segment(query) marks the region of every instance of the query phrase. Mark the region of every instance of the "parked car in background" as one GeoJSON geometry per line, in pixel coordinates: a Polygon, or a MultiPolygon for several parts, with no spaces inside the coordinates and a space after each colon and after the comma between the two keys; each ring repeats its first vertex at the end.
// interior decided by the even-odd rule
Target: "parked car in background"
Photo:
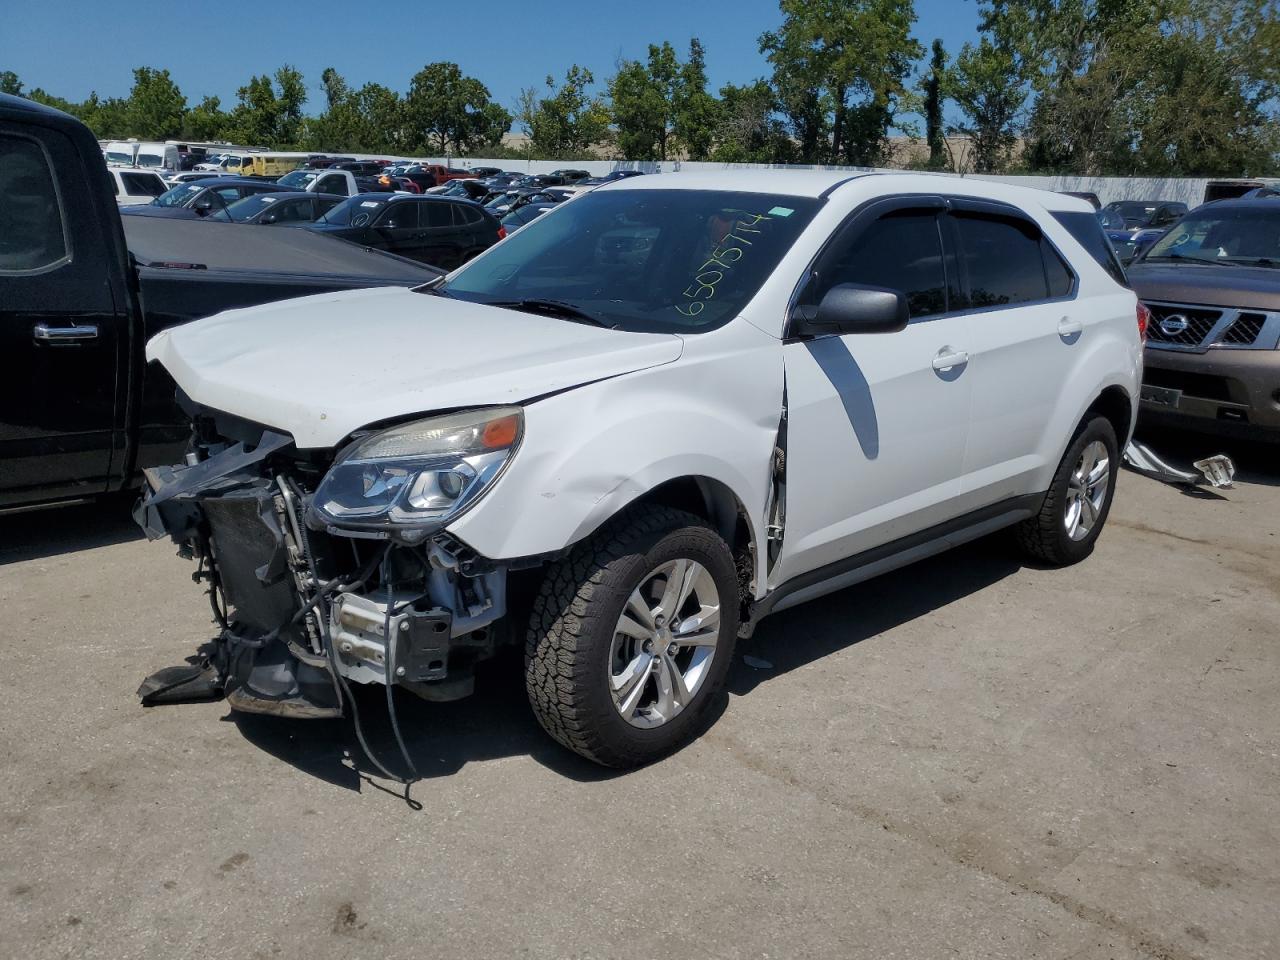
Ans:
{"type": "Polygon", "coordinates": [[[240,176],[249,176],[275,179],[300,167],[302,162],[300,157],[272,154],[253,154],[244,158],[241,164],[239,172],[240,176]]]}
{"type": "Polygon", "coordinates": [[[559,177],[564,184],[570,184],[579,182],[591,178],[590,172],[585,170],[568,168],[563,168],[552,171],[550,176],[559,177]]]}
{"type": "Polygon", "coordinates": [[[207,220],[263,225],[301,223],[314,221],[347,198],[343,196],[300,192],[283,192],[258,194],[237,200],[224,209],[209,214],[207,220]]]}
{"type": "Polygon", "coordinates": [[[494,192],[484,181],[470,179],[460,179],[452,181],[441,188],[431,191],[437,195],[458,197],[484,203],[494,192]]]}
{"type": "Polygon", "coordinates": [[[136,163],[138,167],[154,169],[164,174],[175,174],[181,171],[181,160],[177,146],[171,143],[141,142],[137,144],[136,163]]]}
{"type": "MultiPolygon", "coordinates": [[[[412,291],[376,290],[224,315],[170,330],[148,343],[147,357],[171,371],[192,406],[194,447],[142,509],[154,537],[163,527],[224,591],[230,623],[211,648],[232,709],[291,717],[336,717],[347,711],[351,684],[397,686],[433,701],[471,694],[478,664],[506,648],[523,649],[527,697],[541,726],[563,746],[605,766],[634,767],[671,753],[713,721],[737,643],[766,616],[1008,527],[1023,553],[1053,568],[1084,561],[1104,530],[1136,408],[1142,354],[1138,303],[1054,215],[1081,213],[1096,237],[1090,205],[1074,198],[966,178],[768,171],[677,174],[592,192],[535,221],[452,275],[412,291]]],[[[422,208],[463,202],[428,197],[382,201],[422,208]]]]}
{"type": "Polygon", "coordinates": [[[1131,285],[1152,313],[1145,355],[1141,415],[1148,422],[1280,443],[1280,202],[1270,199],[1221,200],[1194,209],[1164,235],[1128,271],[1131,285]]]}
{"type": "Polygon", "coordinates": [[[304,169],[289,172],[275,182],[285,189],[346,196],[353,196],[373,189],[373,182],[370,178],[358,177],[349,170],[334,168],[304,169]]]}
{"type": "Polygon", "coordinates": [[[600,177],[593,177],[581,182],[582,185],[589,186],[597,186],[630,178],[645,175],[643,171],[624,169],[619,169],[611,172],[600,177]]]}
{"type": "Polygon", "coordinates": [[[215,172],[203,171],[186,171],[169,176],[166,181],[170,187],[185,183],[203,180],[207,180],[223,176],[224,174],[215,172]]]}
{"type": "Polygon", "coordinates": [[[540,188],[550,186],[560,186],[566,183],[565,178],[556,174],[536,174],[523,176],[510,185],[519,188],[540,188]]]}
{"type": "Polygon", "coordinates": [[[342,163],[355,162],[355,158],[344,156],[326,157],[315,157],[309,158],[306,164],[304,164],[304,169],[327,169],[342,163]]]}
{"type": "Polygon", "coordinates": [[[388,166],[381,175],[372,178],[372,190],[383,192],[393,192],[398,191],[419,194],[424,191],[414,180],[404,176],[395,175],[390,172],[396,168],[388,166]]]}
{"type": "Polygon", "coordinates": [[[1074,197],[1085,200],[1093,206],[1095,210],[1100,209],[1102,206],[1100,199],[1097,194],[1091,191],[1060,191],[1065,195],[1074,197]]]}
{"type": "Polygon", "coordinates": [[[425,195],[411,196],[370,193],[351,198],[336,206],[307,228],[335,237],[446,269],[455,268],[494,244],[505,235],[496,219],[476,204],[466,201],[425,195]]]}
{"type": "Polygon", "coordinates": [[[557,203],[528,203],[508,213],[501,218],[500,222],[506,231],[508,235],[523,227],[547,212],[557,207],[557,203]]]}
{"type": "Polygon", "coordinates": [[[221,177],[211,181],[195,181],[174,186],[149,204],[121,208],[122,214],[183,219],[202,218],[220,210],[245,197],[266,193],[285,192],[288,188],[272,182],[228,177],[221,177]]]}
{"type": "Polygon", "coordinates": [[[248,159],[246,154],[235,153],[233,154],[222,154],[195,165],[194,170],[198,172],[203,171],[216,172],[231,176],[239,176],[248,159]]]}
{"type": "Polygon", "coordinates": [[[1173,224],[1177,222],[1187,211],[1186,205],[1178,202],[1158,201],[1145,202],[1135,201],[1117,201],[1108,204],[1099,211],[1099,217],[1122,262],[1127,265],[1148,248],[1173,224]]]}
{"type": "Polygon", "coordinates": [[[26,99],[0,95],[0,511],[84,500],[133,487],[141,480],[140,470],[181,457],[190,435],[190,423],[177,405],[172,378],[157,365],[144,362],[143,345],[164,328],[218,312],[306,295],[389,284],[418,285],[438,275],[435,270],[300,232],[244,230],[228,224],[180,222],[119,215],[99,147],[89,129],[76,118],[26,99]]]}
{"type": "Polygon", "coordinates": [[[469,173],[471,177],[478,179],[484,179],[502,174],[505,172],[499,168],[493,167],[482,166],[469,168],[469,173]]]}
{"type": "Polygon", "coordinates": [[[153,170],[109,166],[108,172],[113,184],[117,205],[126,206],[149,203],[166,192],[169,188],[162,177],[153,170]]]}

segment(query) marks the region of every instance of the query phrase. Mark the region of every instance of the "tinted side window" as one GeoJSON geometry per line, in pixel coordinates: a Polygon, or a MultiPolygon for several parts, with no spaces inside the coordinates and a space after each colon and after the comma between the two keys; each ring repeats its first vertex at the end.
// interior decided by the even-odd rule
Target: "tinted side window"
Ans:
{"type": "Polygon", "coordinates": [[[1046,299],[1048,292],[1039,233],[1033,226],[1019,221],[958,212],[955,217],[961,244],[961,258],[968,275],[971,308],[980,308],[1013,304],[1046,299]]]}
{"type": "Polygon", "coordinates": [[[1041,237],[1041,251],[1048,288],[1048,296],[1052,298],[1066,297],[1071,294],[1074,283],[1074,277],[1069,267],[1047,239],[1041,237]]]}
{"type": "Polygon", "coordinates": [[[341,195],[345,195],[347,191],[345,179],[339,176],[334,176],[330,175],[321,179],[317,192],[321,192],[341,195]]]}
{"type": "Polygon", "coordinates": [[[1110,242],[1106,236],[1096,215],[1082,212],[1054,212],[1053,216],[1074,238],[1118,283],[1127,287],[1128,283],[1123,269],[1110,242]]]}
{"type": "Polygon", "coordinates": [[[123,173],[121,175],[127,194],[134,195],[159,196],[168,189],[164,182],[157,177],[149,174],[123,173]]]}
{"type": "Polygon", "coordinates": [[[453,225],[453,204],[445,202],[428,202],[419,204],[422,209],[422,226],[427,227],[447,227],[453,225]]]}
{"type": "Polygon", "coordinates": [[[887,215],[864,228],[848,243],[839,243],[820,264],[815,282],[803,298],[805,303],[817,304],[831,287],[845,282],[897,289],[906,294],[912,318],[940,314],[947,309],[942,251],[936,216],[933,212],[905,211],[887,215]]]}
{"type": "Polygon", "coordinates": [[[480,223],[482,219],[482,215],[479,210],[471,206],[459,204],[455,206],[455,216],[460,224],[465,224],[472,225],[480,223]]]}
{"type": "Polygon", "coordinates": [[[0,205],[0,272],[22,272],[39,270],[56,264],[68,255],[60,206],[49,164],[42,149],[36,142],[16,137],[0,136],[0,195],[4,198],[0,205]]]}
{"type": "Polygon", "coordinates": [[[419,225],[417,212],[415,203],[403,202],[387,204],[375,225],[386,227],[394,223],[396,229],[415,228],[419,225]]]}

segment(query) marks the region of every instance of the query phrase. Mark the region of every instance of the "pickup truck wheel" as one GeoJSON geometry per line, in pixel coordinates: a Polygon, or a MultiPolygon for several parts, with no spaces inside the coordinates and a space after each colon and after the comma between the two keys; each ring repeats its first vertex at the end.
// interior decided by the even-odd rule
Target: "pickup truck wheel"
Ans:
{"type": "Polygon", "coordinates": [[[1054,566],[1064,566],[1076,563],[1089,556],[1108,516],[1113,497],[1120,460],[1117,438],[1111,424],[1105,417],[1096,417],[1088,422],[1077,434],[1060,464],[1039,513],[1019,524],[1015,531],[1021,548],[1032,558],[1054,566]]]}
{"type": "Polygon", "coordinates": [[[739,596],[733,556],[722,538],[697,516],[665,507],[643,507],[614,520],[549,568],[534,604],[526,645],[526,688],[536,717],[554,739],[590,760],[612,767],[633,767],[655,760],[680,746],[696,733],[729,667],[739,626],[739,596]]]}

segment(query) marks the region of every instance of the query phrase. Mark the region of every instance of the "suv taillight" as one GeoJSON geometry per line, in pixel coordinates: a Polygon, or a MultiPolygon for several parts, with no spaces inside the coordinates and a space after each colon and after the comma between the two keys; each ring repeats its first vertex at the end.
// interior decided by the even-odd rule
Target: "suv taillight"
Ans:
{"type": "Polygon", "coordinates": [[[1152,318],[1152,314],[1148,307],[1143,303],[1139,301],[1136,308],[1136,320],[1141,340],[1145,342],[1147,338],[1147,330],[1152,318]]]}
{"type": "Polygon", "coordinates": [[[507,235],[507,232],[504,226],[500,225],[498,229],[498,239],[501,240],[505,239],[507,235]]]}

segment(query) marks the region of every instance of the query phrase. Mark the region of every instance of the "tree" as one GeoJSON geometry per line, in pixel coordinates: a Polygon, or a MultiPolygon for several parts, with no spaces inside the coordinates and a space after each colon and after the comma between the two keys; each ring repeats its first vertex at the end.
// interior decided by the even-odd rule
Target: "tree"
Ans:
{"type": "Polygon", "coordinates": [[[23,85],[16,73],[10,70],[0,71],[0,93],[15,96],[23,96],[23,85]]]}
{"type": "Polygon", "coordinates": [[[707,159],[711,152],[719,117],[719,103],[706,89],[705,49],[697,37],[691,39],[688,58],[680,69],[673,102],[674,112],[673,133],[685,157],[695,161],[707,159]]]}
{"type": "Polygon", "coordinates": [[[126,102],[125,120],[130,135],[145,140],[163,140],[178,137],[181,133],[186,107],[186,99],[171,78],[168,70],[140,67],[133,71],[134,83],[126,102]]]}
{"type": "Polygon", "coordinates": [[[489,91],[479,80],[463,74],[456,63],[433,63],[426,66],[413,77],[404,104],[405,119],[411,143],[420,143],[424,148],[444,155],[465,153],[475,147],[496,145],[510,128],[511,115],[499,105],[491,102],[489,91]]]}
{"type": "Polygon", "coordinates": [[[675,121],[675,102],[679,81],[680,65],[672,44],[664,41],[661,46],[649,44],[647,64],[636,61],[623,61],[608,86],[618,148],[623,157],[638,160],[667,160],[675,121]]]}
{"type": "Polygon", "coordinates": [[[266,74],[251,77],[248,83],[237,90],[239,103],[231,112],[229,120],[229,137],[249,145],[282,148],[299,145],[303,128],[303,106],[307,99],[303,74],[287,64],[275,71],[274,80],[266,74]]]}
{"type": "Polygon", "coordinates": [[[216,96],[205,96],[196,107],[189,109],[184,119],[183,134],[184,139],[196,141],[215,141],[225,138],[229,121],[228,114],[222,110],[220,98],[216,96]]]}
{"type": "Polygon", "coordinates": [[[716,133],[716,144],[710,158],[720,162],[784,163],[794,160],[794,146],[782,122],[778,119],[779,105],[775,92],[765,80],[757,80],[750,84],[741,86],[729,84],[721,88],[716,133]]]}
{"type": "Polygon", "coordinates": [[[906,79],[923,50],[909,34],[915,19],[912,0],[779,0],[784,22],[778,31],[762,34],[759,47],[773,65],[773,78],[784,112],[788,115],[804,162],[872,164],[886,157],[889,133],[903,99],[907,98],[906,79]]]}
{"type": "Polygon", "coordinates": [[[570,159],[587,154],[590,147],[604,140],[608,133],[609,111],[600,97],[586,92],[595,81],[591,71],[574,63],[566,73],[564,83],[557,89],[553,75],[546,78],[546,84],[551,96],[539,97],[537,91],[531,88],[523,89],[518,102],[516,116],[528,134],[530,151],[541,156],[557,159],[570,159]]]}
{"type": "Polygon", "coordinates": [[[947,68],[947,57],[942,41],[936,38],[932,45],[932,54],[929,71],[922,85],[927,144],[929,150],[928,167],[932,169],[942,169],[946,164],[946,145],[943,124],[943,109],[944,95],[942,89],[947,68]]]}
{"type": "Polygon", "coordinates": [[[1034,73],[1022,42],[1031,26],[1024,7],[1001,0],[985,0],[980,12],[980,38],[978,44],[965,43],[953,67],[945,75],[944,91],[964,115],[966,122],[957,125],[953,131],[970,138],[973,169],[982,174],[1005,169],[1017,140],[1021,113],[1030,93],[1030,81],[1034,73]]]}

